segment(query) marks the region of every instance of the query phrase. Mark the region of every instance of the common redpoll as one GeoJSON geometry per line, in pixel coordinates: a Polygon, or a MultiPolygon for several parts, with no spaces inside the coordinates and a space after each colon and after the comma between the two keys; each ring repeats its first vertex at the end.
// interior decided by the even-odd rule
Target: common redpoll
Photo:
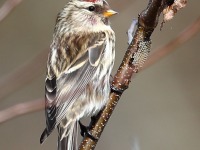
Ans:
{"type": "Polygon", "coordinates": [[[115,54],[115,35],[109,24],[109,19],[107,18],[117,13],[115,11],[111,10],[108,4],[105,0],[71,0],[58,15],[57,19],[50,51],[47,64],[47,72],[45,84],[45,105],[46,127],[40,138],[40,143],[43,143],[46,138],[50,135],[54,128],[58,127],[58,150],[77,150],[78,122],[83,116],[92,116],[98,113],[106,103],[109,97],[110,87],[109,79],[114,62],[115,54]]]}

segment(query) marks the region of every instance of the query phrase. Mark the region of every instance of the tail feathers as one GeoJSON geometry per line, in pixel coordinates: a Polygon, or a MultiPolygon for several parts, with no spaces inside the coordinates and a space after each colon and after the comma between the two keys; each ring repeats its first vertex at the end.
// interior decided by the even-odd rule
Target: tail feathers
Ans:
{"type": "Polygon", "coordinates": [[[76,121],[71,123],[70,123],[68,127],[67,128],[67,129],[60,126],[58,128],[59,135],[58,138],[58,150],[78,150],[77,144],[78,130],[78,122],[76,121]],[[63,134],[65,134],[67,135],[63,137],[63,134]]]}
{"type": "Polygon", "coordinates": [[[43,143],[49,135],[49,133],[48,133],[46,128],[45,128],[40,138],[40,144],[44,144],[43,143]]]}

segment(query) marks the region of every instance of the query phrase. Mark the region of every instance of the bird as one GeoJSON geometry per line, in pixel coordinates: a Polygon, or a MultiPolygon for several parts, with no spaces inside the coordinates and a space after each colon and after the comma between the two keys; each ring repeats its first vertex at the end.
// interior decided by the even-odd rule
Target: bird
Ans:
{"type": "Polygon", "coordinates": [[[107,1],[103,0],[70,0],[64,8],[59,12],[57,17],[53,35],[53,39],[51,44],[47,62],[47,67],[45,85],[45,107],[46,127],[41,136],[40,141],[41,145],[56,127],[58,130],[58,137],[57,150],[77,150],[78,125],[81,118],[90,116],[95,116],[106,104],[108,100],[110,91],[110,77],[115,58],[115,34],[110,25],[109,17],[110,17],[118,13],[111,9],[107,1]]]}

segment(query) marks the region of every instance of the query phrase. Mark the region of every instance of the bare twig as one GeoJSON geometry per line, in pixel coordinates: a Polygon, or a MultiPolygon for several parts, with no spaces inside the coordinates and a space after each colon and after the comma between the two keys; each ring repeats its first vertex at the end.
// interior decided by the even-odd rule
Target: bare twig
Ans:
{"type": "Polygon", "coordinates": [[[0,111],[0,123],[6,122],[7,121],[13,118],[26,114],[40,110],[43,108],[44,108],[44,101],[43,99],[39,99],[37,100],[36,100],[28,102],[21,103],[8,108],[4,110],[0,111]]]}
{"type": "Polygon", "coordinates": [[[0,22],[4,20],[8,15],[9,14],[13,11],[12,10],[22,2],[22,0],[9,0],[5,1],[5,2],[0,9],[0,22]]]}

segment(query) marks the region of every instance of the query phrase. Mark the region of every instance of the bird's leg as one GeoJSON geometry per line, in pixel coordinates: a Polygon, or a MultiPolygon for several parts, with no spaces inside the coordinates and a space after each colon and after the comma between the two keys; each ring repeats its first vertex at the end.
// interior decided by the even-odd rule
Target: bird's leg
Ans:
{"type": "MultiPolygon", "coordinates": [[[[79,123],[81,131],[82,132],[80,132],[82,137],[87,136],[94,141],[98,140],[98,138],[92,135],[90,131],[89,132],[90,126],[86,126],[82,124],[80,120],[79,119],[79,123]]],[[[91,116],[91,123],[93,121],[91,116]]]]}
{"type": "Polygon", "coordinates": [[[101,111],[96,115],[91,117],[91,121],[89,127],[91,127],[97,120],[101,111]]]}

